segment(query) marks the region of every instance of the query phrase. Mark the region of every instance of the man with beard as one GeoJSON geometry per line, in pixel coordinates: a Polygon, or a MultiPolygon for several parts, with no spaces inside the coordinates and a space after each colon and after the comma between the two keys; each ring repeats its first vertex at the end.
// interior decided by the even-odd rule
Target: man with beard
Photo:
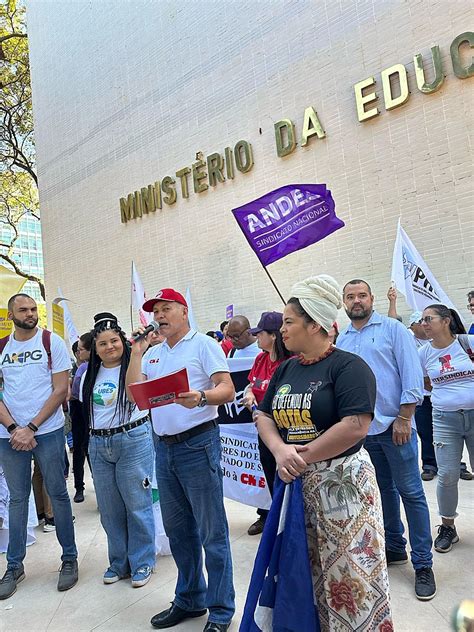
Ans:
{"type": "Polygon", "coordinates": [[[404,530],[400,515],[400,496],[403,502],[408,524],[411,549],[411,560],[415,570],[415,593],[419,600],[430,600],[436,595],[436,586],[432,568],[432,543],[429,512],[418,468],[418,445],[414,419],[415,407],[423,401],[423,376],[413,337],[403,325],[395,319],[378,314],[373,308],[374,298],[368,283],[360,279],[348,281],[343,290],[343,299],[346,312],[352,323],[338,336],[337,347],[361,356],[368,364],[376,376],[377,390],[374,418],[369,429],[365,444],[375,468],[378,484],[381,492],[384,517],[387,565],[407,563],[406,540],[403,536],[404,530]]]}
{"type": "Polygon", "coordinates": [[[10,494],[9,518],[10,534],[7,555],[7,569],[0,583],[0,599],[7,599],[17,590],[17,584],[25,578],[23,563],[26,553],[28,503],[31,487],[31,463],[33,454],[41,469],[46,488],[52,502],[58,540],[62,548],[62,561],[57,588],[60,592],[72,588],[78,581],[77,551],[75,543],[72,512],[64,475],[64,419],[62,404],[67,397],[69,372],[71,363],[64,341],[57,335],[37,327],[38,319],[37,306],[34,300],[26,294],[16,294],[8,301],[8,318],[13,321],[15,331],[0,346],[0,367],[4,381],[3,399],[0,403],[0,457],[10,494]]]}

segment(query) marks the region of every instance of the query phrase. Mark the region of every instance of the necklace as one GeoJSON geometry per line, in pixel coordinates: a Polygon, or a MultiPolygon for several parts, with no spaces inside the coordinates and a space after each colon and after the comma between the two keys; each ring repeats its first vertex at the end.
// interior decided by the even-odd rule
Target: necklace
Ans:
{"type": "Polygon", "coordinates": [[[323,360],[333,353],[335,351],[336,347],[332,344],[322,355],[315,358],[309,359],[305,359],[302,353],[301,352],[298,356],[299,363],[302,365],[311,365],[319,362],[323,360]]]}

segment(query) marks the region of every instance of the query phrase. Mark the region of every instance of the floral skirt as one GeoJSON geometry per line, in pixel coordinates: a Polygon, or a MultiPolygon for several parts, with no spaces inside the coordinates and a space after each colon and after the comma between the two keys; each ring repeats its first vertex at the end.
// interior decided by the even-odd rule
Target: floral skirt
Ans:
{"type": "Polygon", "coordinates": [[[315,601],[318,608],[322,632],[392,632],[393,628],[389,596],[389,583],[386,563],[382,506],[373,466],[364,448],[357,453],[348,457],[312,464],[302,476],[308,546],[312,570],[315,601]]]}

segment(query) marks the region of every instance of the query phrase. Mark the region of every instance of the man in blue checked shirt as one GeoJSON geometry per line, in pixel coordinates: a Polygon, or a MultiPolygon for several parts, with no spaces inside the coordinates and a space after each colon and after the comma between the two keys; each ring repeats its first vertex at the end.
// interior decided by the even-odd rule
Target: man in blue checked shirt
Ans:
{"type": "Polygon", "coordinates": [[[382,499],[386,544],[387,565],[407,563],[406,540],[403,536],[404,528],[400,515],[400,496],[403,502],[408,524],[412,563],[416,573],[415,592],[419,600],[430,600],[436,595],[436,585],[432,567],[432,542],[429,512],[421,480],[418,464],[418,447],[414,418],[415,406],[423,401],[423,376],[413,337],[399,321],[379,314],[373,309],[374,297],[367,282],[356,278],[344,285],[343,298],[346,312],[352,323],[338,336],[337,346],[342,349],[360,355],[369,365],[376,376],[377,386],[375,413],[365,444],[375,468],[382,499]]]}

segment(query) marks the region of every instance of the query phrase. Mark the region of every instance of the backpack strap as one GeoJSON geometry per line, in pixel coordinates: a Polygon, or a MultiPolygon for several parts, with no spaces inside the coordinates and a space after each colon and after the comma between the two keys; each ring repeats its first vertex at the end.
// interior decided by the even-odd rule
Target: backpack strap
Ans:
{"type": "Polygon", "coordinates": [[[42,331],[42,342],[43,346],[45,349],[48,359],[48,370],[52,370],[52,365],[51,342],[51,331],[44,329],[42,331]]]}
{"type": "Polygon", "coordinates": [[[474,353],[472,349],[470,347],[469,336],[466,334],[461,334],[457,336],[457,339],[463,350],[464,350],[474,364],[474,353]]]}
{"type": "Polygon", "coordinates": [[[10,339],[10,333],[9,335],[5,337],[0,339],[0,354],[3,352],[7,344],[10,339]]]}

